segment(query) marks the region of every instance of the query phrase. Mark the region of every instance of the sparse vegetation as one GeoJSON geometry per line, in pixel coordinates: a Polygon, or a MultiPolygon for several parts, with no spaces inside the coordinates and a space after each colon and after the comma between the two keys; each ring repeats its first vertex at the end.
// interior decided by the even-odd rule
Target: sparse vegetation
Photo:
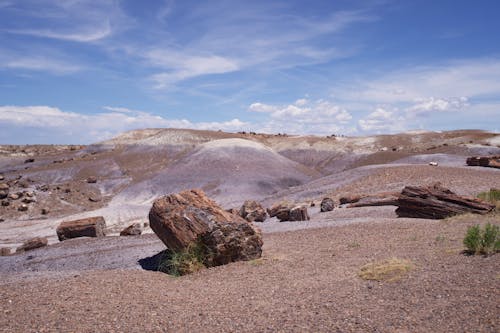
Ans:
{"type": "Polygon", "coordinates": [[[500,230],[499,226],[493,224],[487,223],[483,230],[477,225],[468,228],[466,235],[463,241],[463,243],[467,248],[466,252],[472,254],[481,254],[488,255],[493,254],[500,251],[500,230]]]}
{"type": "Polygon", "coordinates": [[[381,261],[368,264],[363,266],[358,274],[362,279],[380,281],[391,282],[399,280],[405,276],[413,267],[412,261],[401,259],[396,258],[392,258],[381,261]]]}
{"type": "Polygon", "coordinates": [[[158,271],[160,271],[175,276],[180,276],[196,272],[206,267],[204,263],[207,261],[207,252],[204,246],[199,242],[194,242],[185,249],[180,251],[166,251],[158,266],[158,271]]]}
{"type": "Polygon", "coordinates": [[[500,208],[500,189],[497,189],[493,188],[488,191],[479,193],[477,197],[480,199],[487,201],[495,205],[497,210],[499,210],[500,208]]]}

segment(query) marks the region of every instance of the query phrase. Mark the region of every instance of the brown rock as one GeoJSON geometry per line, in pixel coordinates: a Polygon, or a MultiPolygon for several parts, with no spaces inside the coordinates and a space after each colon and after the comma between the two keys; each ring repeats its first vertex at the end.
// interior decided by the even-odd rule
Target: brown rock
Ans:
{"type": "Polygon", "coordinates": [[[475,156],[467,158],[466,163],[467,165],[472,166],[480,166],[487,167],[500,168],[500,156],[475,156]]]}
{"type": "Polygon", "coordinates": [[[2,190],[0,190],[0,199],[4,199],[8,197],[8,191],[2,190]]]}
{"type": "Polygon", "coordinates": [[[346,204],[354,203],[360,200],[361,198],[361,196],[357,195],[353,196],[349,196],[341,197],[339,200],[339,202],[341,205],[346,204]]]}
{"type": "Polygon", "coordinates": [[[2,206],[6,207],[10,205],[10,202],[6,200],[2,200],[1,205],[2,206]]]}
{"type": "Polygon", "coordinates": [[[266,211],[258,202],[251,200],[246,200],[242,206],[239,211],[239,215],[243,218],[250,222],[264,222],[267,217],[267,215],[266,211]]]}
{"type": "Polygon", "coordinates": [[[49,209],[45,208],[42,208],[41,213],[42,215],[46,215],[49,214],[49,209]]]}
{"type": "Polygon", "coordinates": [[[0,180],[4,180],[5,179],[3,175],[0,175],[0,180]]]}
{"type": "Polygon", "coordinates": [[[59,240],[61,241],[72,238],[83,237],[105,237],[105,228],[106,226],[104,218],[101,216],[93,217],[70,221],[63,222],[58,226],[56,230],[59,240]]]}
{"type": "Polygon", "coordinates": [[[425,218],[432,219],[441,219],[458,214],[469,213],[484,214],[493,210],[495,206],[478,199],[464,197],[457,195],[448,189],[444,188],[439,183],[432,186],[426,187],[422,187],[408,186],[404,188],[398,199],[398,207],[396,211],[399,217],[425,218]]]}
{"type": "Polygon", "coordinates": [[[0,249],[0,256],[7,256],[11,254],[11,252],[10,248],[3,247],[1,248],[0,249]]]}
{"type": "Polygon", "coordinates": [[[24,242],[21,246],[16,249],[16,252],[30,251],[31,250],[42,247],[47,246],[48,242],[47,238],[45,237],[35,237],[24,242]]]}
{"type": "Polygon", "coordinates": [[[36,202],[35,198],[31,197],[24,197],[26,198],[22,199],[22,202],[27,204],[31,203],[36,202]]]}
{"type": "Polygon", "coordinates": [[[289,214],[289,221],[303,221],[310,220],[306,206],[297,206],[292,208],[291,207],[289,214]]]}
{"type": "Polygon", "coordinates": [[[225,264],[233,261],[248,260],[260,257],[262,250],[262,241],[261,232],[250,223],[238,216],[225,211],[213,201],[206,197],[202,190],[191,190],[166,196],[155,200],[149,214],[149,219],[151,228],[170,250],[177,251],[185,249],[193,243],[201,242],[209,254],[204,265],[211,266],[225,264]]]}
{"type": "Polygon", "coordinates": [[[360,199],[354,203],[349,204],[347,207],[350,208],[362,207],[375,206],[397,206],[398,204],[399,193],[395,192],[385,192],[378,194],[360,197],[360,199]]]}
{"type": "Polygon", "coordinates": [[[91,176],[87,178],[86,181],[88,183],[97,183],[97,178],[95,176],[91,176]]]}
{"type": "Polygon", "coordinates": [[[16,200],[20,198],[20,196],[18,194],[14,193],[10,193],[8,196],[8,198],[12,200],[16,200]]]}
{"type": "Polygon", "coordinates": [[[140,223],[136,223],[132,224],[127,227],[120,232],[120,236],[129,236],[140,235],[142,232],[142,228],[140,223]]]}
{"type": "Polygon", "coordinates": [[[36,160],[34,158],[30,158],[28,159],[27,159],[23,162],[26,163],[32,163],[36,160]]]}
{"type": "Polygon", "coordinates": [[[18,207],[18,211],[26,211],[28,210],[28,206],[26,204],[22,204],[18,207]]]}
{"type": "Polygon", "coordinates": [[[320,210],[321,212],[325,212],[332,211],[334,208],[334,203],[333,199],[326,197],[321,202],[320,206],[320,210]]]}
{"type": "Polygon", "coordinates": [[[10,188],[10,187],[7,183],[0,183],[0,191],[6,191],[8,192],[10,188]]]}
{"type": "Polygon", "coordinates": [[[279,203],[274,204],[272,207],[271,207],[267,209],[267,211],[270,217],[274,217],[278,215],[281,212],[285,211],[289,211],[289,207],[287,203],[283,202],[279,203]]]}

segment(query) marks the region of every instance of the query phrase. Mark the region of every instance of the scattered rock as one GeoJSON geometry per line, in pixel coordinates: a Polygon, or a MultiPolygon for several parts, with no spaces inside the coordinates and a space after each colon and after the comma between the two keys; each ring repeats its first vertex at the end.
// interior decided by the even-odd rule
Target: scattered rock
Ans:
{"type": "Polygon", "coordinates": [[[289,207],[287,203],[286,202],[283,202],[275,204],[273,206],[267,209],[267,211],[270,217],[274,217],[277,216],[280,212],[285,210],[289,210],[289,207]]]}
{"type": "Polygon", "coordinates": [[[341,197],[339,200],[340,205],[347,204],[358,202],[361,198],[361,196],[357,195],[355,196],[349,196],[341,197]]]}
{"type": "Polygon", "coordinates": [[[44,215],[50,214],[48,213],[50,212],[49,209],[45,208],[44,208],[41,209],[41,214],[44,215]]]}
{"type": "Polygon", "coordinates": [[[64,191],[64,193],[71,193],[71,189],[70,188],[66,188],[64,191]]]}
{"type": "Polygon", "coordinates": [[[357,201],[348,205],[347,208],[365,207],[372,206],[397,206],[398,204],[399,193],[395,192],[385,192],[377,194],[365,196],[361,196],[357,201]]]}
{"type": "Polygon", "coordinates": [[[2,206],[6,207],[10,205],[10,202],[6,200],[2,200],[1,205],[2,206]]]}
{"type": "Polygon", "coordinates": [[[312,201],[311,200],[310,207],[315,207],[315,203],[316,202],[312,201]]]}
{"type": "Polygon", "coordinates": [[[91,176],[87,178],[86,181],[88,183],[97,183],[97,178],[95,176],[91,176]]]}
{"type": "Polygon", "coordinates": [[[26,204],[22,204],[18,207],[18,211],[26,211],[28,210],[28,206],[26,204]]]}
{"type": "Polygon", "coordinates": [[[32,163],[36,160],[34,158],[30,158],[28,159],[27,159],[23,162],[26,163],[32,163]]]}
{"type": "Polygon", "coordinates": [[[484,214],[493,210],[495,206],[478,199],[464,197],[457,195],[448,189],[443,187],[438,183],[432,186],[426,187],[407,186],[403,190],[398,199],[396,212],[399,217],[424,218],[433,219],[443,219],[447,217],[459,214],[468,213],[484,214]]]}
{"type": "Polygon", "coordinates": [[[28,204],[35,202],[36,202],[35,198],[30,197],[26,197],[22,199],[22,202],[28,204]]]}
{"type": "Polygon", "coordinates": [[[0,199],[3,199],[7,198],[8,194],[8,191],[0,190],[0,199]]]}
{"type": "Polygon", "coordinates": [[[47,184],[43,184],[45,185],[42,185],[36,188],[40,191],[47,192],[49,190],[49,186],[47,184]]]}
{"type": "Polygon", "coordinates": [[[105,228],[106,226],[104,218],[101,216],[93,217],[70,221],[63,222],[58,226],[56,230],[59,240],[63,241],[67,239],[81,237],[105,237],[105,228]]]}
{"type": "Polygon", "coordinates": [[[430,163],[429,161],[429,165],[432,166],[438,166],[438,162],[431,161],[430,163]]]}
{"type": "Polygon", "coordinates": [[[320,206],[320,210],[321,212],[325,212],[332,211],[334,208],[334,203],[333,199],[326,197],[321,202],[320,206]]]}
{"type": "Polygon", "coordinates": [[[191,190],[166,196],[155,200],[149,214],[150,227],[171,251],[177,251],[185,249],[193,243],[200,242],[209,254],[204,265],[209,266],[220,265],[235,261],[255,259],[260,257],[262,252],[262,238],[260,230],[239,216],[225,211],[213,201],[208,198],[202,190],[191,190]]]}
{"type": "Polygon", "coordinates": [[[19,195],[15,193],[12,193],[8,195],[8,198],[12,200],[16,200],[20,198],[20,196],[19,195]]]}
{"type": "Polygon", "coordinates": [[[250,222],[263,222],[266,220],[267,216],[266,210],[257,202],[252,200],[246,200],[242,206],[239,211],[239,215],[243,218],[250,222]]]}
{"type": "Polygon", "coordinates": [[[10,248],[3,247],[1,248],[0,249],[0,256],[8,256],[12,253],[11,252],[10,248]]]}
{"type": "Polygon", "coordinates": [[[0,175],[0,180],[4,180],[5,179],[3,175],[0,175]]]}
{"type": "MultiPolygon", "coordinates": [[[[303,221],[310,220],[306,206],[297,206],[292,208],[291,207],[289,214],[289,221],[303,221]]],[[[281,220],[280,222],[285,222],[281,220]]]]}
{"type": "Polygon", "coordinates": [[[467,158],[466,162],[468,166],[480,166],[487,167],[500,168],[500,156],[473,156],[475,157],[471,157],[467,158]]]}
{"type": "Polygon", "coordinates": [[[16,252],[20,252],[29,251],[38,248],[42,247],[47,246],[48,242],[47,238],[45,237],[35,237],[24,242],[21,246],[16,249],[16,252]]]}
{"type": "Polygon", "coordinates": [[[88,199],[90,200],[88,201],[95,202],[99,202],[103,199],[102,198],[100,194],[91,194],[88,199]]]}
{"type": "Polygon", "coordinates": [[[139,223],[135,223],[127,227],[120,232],[120,236],[128,236],[141,235],[142,231],[141,224],[139,223]]]}

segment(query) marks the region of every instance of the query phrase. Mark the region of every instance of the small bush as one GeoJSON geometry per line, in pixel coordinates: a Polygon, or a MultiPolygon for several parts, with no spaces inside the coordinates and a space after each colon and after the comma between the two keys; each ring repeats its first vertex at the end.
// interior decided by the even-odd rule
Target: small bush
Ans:
{"type": "Polygon", "coordinates": [[[500,251],[500,230],[499,226],[488,223],[485,226],[484,230],[481,230],[480,226],[476,225],[468,228],[466,235],[464,238],[463,243],[466,247],[468,253],[475,254],[481,254],[488,255],[500,251]]]}
{"type": "Polygon", "coordinates": [[[194,242],[185,249],[180,251],[174,251],[166,252],[164,256],[160,261],[158,268],[158,270],[171,275],[180,276],[196,272],[206,267],[205,263],[208,257],[206,248],[199,242],[194,242]]]}
{"type": "Polygon", "coordinates": [[[497,209],[499,209],[500,207],[500,189],[495,189],[493,188],[488,191],[479,193],[477,197],[480,199],[487,201],[495,205],[496,205],[497,209]]]}
{"type": "Polygon", "coordinates": [[[371,263],[361,267],[360,271],[358,274],[362,279],[369,280],[382,281],[391,282],[399,280],[407,274],[413,267],[412,263],[408,260],[394,258],[390,259],[387,259],[379,262],[371,263]]]}

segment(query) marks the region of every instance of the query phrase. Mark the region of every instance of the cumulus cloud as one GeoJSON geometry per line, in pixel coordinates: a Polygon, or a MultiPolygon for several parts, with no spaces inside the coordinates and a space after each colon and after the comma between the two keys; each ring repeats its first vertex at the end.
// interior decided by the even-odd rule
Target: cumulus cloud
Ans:
{"type": "Polygon", "coordinates": [[[26,143],[30,137],[34,139],[33,143],[42,141],[46,143],[67,143],[72,140],[76,143],[91,143],[107,139],[124,131],[134,129],[163,127],[168,128],[185,128],[236,131],[249,125],[237,119],[220,122],[194,122],[184,119],[170,119],[149,113],[121,107],[108,106],[103,108],[109,112],[93,114],[85,114],[63,111],[56,107],[44,106],[0,106],[0,137],[3,142],[9,142],[13,143],[20,142],[26,143]],[[29,133],[29,136],[20,136],[19,133],[29,133]]]}
{"type": "Polygon", "coordinates": [[[446,112],[462,110],[468,106],[468,97],[448,98],[440,98],[428,97],[430,98],[422,99],[418,100],[416,104],[410,107],[407,111],[412,114],[422,115],[423,114],[427,114],[433,112],[446,112]]]}
{"type": "Polygon", "coordinates": [[[343,132],[348,129],[347,125],[353,116],[346,110],[339,106],[324,100],[310,101],[306,99],[299,99],[292,104],[284,105],[272,105],[259,102],[253,103],[248,107],[248,111],[252,112],[268,114],[269,118],[265,126],[265,130],[271,132],[283,132],[299,134],[331,134],[334,132],[343,132]]]}
{"type": "Polygon", "coordinates": [[[359,120],[358,123],[359,128],[363,131],[380,133],[387,132],[401,131],[405,129],[406,124],[404,118],[397,115],[397,110],[393,111],[386,110],[380,107],[378,107],[372,112],[367,116],[359,120]]]}

